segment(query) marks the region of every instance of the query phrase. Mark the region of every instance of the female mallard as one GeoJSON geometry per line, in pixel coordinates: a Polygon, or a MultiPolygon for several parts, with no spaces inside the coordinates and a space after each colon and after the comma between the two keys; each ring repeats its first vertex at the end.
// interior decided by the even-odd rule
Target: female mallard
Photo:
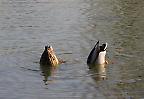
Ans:
{"type": "Polygon", "coordinates": [[[107,43],[101,45],[100,47],[99,42],[99,40],[91,51],[89,55],[87,60],[87,64],[91,65],[102,64],[107,63],[106,58],[105,60],[107,46],[107,43]]]}
{"type": "Polygon", "coordinates": [[[43,65],[48,65],[55,66],[59,64],[59,61],[55,54],[54,50],[53,50],[52,46],[45,46],[45,49],[40,59],[40,64],[43,65]]]}

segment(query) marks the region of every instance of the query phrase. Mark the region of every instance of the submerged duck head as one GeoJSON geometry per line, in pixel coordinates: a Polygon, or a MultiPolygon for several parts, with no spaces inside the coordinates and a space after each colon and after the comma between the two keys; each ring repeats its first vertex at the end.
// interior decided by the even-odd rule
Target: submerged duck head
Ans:
{"type": "Polygon", "coordinates": [[[99,44],[99,40],[95,45],[93,49],[91,51],[89,55],[87,60],[87,64],[92,65],[98,64],[102,64],[106,63],[106,60],[105,59],[107,46],[108,44],[107,43],[100,45],[99,44]]]}
{"type": "Polygon", "coordinates": [[[53,48],[51,47],[53,46],[45,46],[45,49],[40,59],[40,64],[43,65],[48,65],[55,66],[59,64],[58,58],[56,56],[53,48]]]}

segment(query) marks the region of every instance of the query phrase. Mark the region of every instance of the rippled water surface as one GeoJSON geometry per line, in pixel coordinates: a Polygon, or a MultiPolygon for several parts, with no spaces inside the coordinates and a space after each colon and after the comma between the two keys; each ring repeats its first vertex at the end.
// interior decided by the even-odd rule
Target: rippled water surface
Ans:
{"type": "Polygon", "coordinates": [[[0,99],[143,99],[144,97],[144,25],[144,0],[0,0],[0,99]],[[108,43],[107,59],[109,60],[109,64],[106,66],[98,66],[90,70],[86,63],[87,56],[97,40],[108,43]],[[52,45],[55,50],[58,57],[66,61],[66,63],[62,64],[56,69],[50,69],[46,67],[41,67],[39,64],[39,60],[45,45],[52,45]]]}

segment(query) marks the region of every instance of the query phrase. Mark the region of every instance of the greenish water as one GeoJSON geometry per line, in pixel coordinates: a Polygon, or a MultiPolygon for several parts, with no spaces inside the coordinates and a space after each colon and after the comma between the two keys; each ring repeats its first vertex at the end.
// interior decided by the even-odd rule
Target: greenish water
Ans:
{"type": "Polygon", "coordinates": [[[144,6],[144,0],[1,0],[0,3],[0,71],[0,99],[143,99],[144,97],[144,41],[143,43],[144,35],[144,12],[143,14],[144,6]],[[87,57],[97,40],[108,43],[107,59],[109,60],[109,64],[105,66],[98,66],[91,69],[87,66],[86,61],[87,57]],[[46,44],[52,45],[55,50],[58,57],[68,62],[62,64],[56,69],[39,66],[39,60],[46,44]]]}

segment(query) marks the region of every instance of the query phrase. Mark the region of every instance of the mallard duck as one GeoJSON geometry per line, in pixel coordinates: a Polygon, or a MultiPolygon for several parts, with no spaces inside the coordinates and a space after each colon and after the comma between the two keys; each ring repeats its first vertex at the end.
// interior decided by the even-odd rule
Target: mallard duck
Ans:
{"type": "Polygon", "coordinates": [[[46,65],[55,66],[59,64],[59,62],[58,58],[57,58],[53,48],[51,47],[53,46],[45,46],[45,49],[41,56],[40,61],[41,66],[42,65],[46,65]]]}
{"type": "Polygon", "coordinates": [[[100,64],[104,64],[107,63],[105,56],[106,56],[106,52],[107,46],[109,44],[106,43],[101,45],[100,47],[99,42],[99,40],[95,45],[94,47],[91,51],[87,59],[87,64],[92,65],[100,64]]]}

